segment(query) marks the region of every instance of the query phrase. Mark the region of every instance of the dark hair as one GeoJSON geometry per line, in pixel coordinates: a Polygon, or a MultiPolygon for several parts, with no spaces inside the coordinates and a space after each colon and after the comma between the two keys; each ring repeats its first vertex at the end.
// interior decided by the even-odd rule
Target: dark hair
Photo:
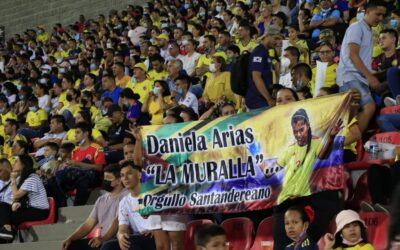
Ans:
{"type": "MultiPolygon", "coordinates": [[[[179,116],[181,115],[173,113],[171,114],[166,115],[166,117],[170,117],[174,119],[176,121],[173,123],[180,123],[185,121],[179,116]]],[[[182,111],[182,109],[179,110],[182,111]]]]}
{"type": "Polygon", "coordinates": [[[300,52],[298,48],[293,46],[289,46],[283,50],[289,52],[289,53],[297,58],[297,61],[299,61],[300,56],[300,52]]]}
{"type": "Polygon", "coordinates": [[[394,38],[395,36],[395,45],[397,48],[398,38],[398,34],[396,30],[394,29],[385,29],[381,31],[380,34],[387,34],[385,33],[392,35],[394,38]]]}
{"type": "Polygon", "coordinates": [[[289,211],[295,211],[299,213],[302,221],[305,222],[309,222],[310,224],[311,219],[307,214],[305,211],[304,207],[300,206],[291,206],[293,207],[289,207],[286,211],[286,212],[289,211]]]}
{"type": "Polygon", "coordinates": [[[75,129],[76,129],[80,128],[78,129],[82,130],[83,133],[88,132],[88,136],[90,140],[91,138],[92,129],[90,125],[86,122],[80,122],[75,125],[75,129]]]}
{"type": "Polygon", "coordinates": [[[191,78],[189,76],[185,75],[179,75],[175,80],[175,82],[179,80],[186,84],[188,84],[188,90],[191,84],[191,78]]]}
{"type": "Polygon", "coordinates": [[[113,164],[107,165],[104,169],[103,171],[109,173],[113,174],[116,178],[120,178],[120,172],[121,168],[119,164],[115,163],[113,164]]]}
{"type": "Polygon", "coordinates": [[[142,171],[142,167],[135,164],[134,161],[130,160],[128,160],[121,164],[121,166],[120,170],[121,170],[126,167],[130,167],[140,172],[142,171]]]}
{"type": "Polygon", "coordinates": [[[216,38],[212,35],[205,35],[204,38],[206,38],[210,40],[210,41],[214,43],[215,46],[216,42],[216,38]]]}
{"type": "MultiPolygon", "coordinates": [[[[311,144],[312,137],[312,133],[310,125],[309,118],[305,110],[303,109],[299,109],[294,113],[292,117],[291,122],[292,125],[296,123],[301,120],[303,120],[307,126],[308,128],[307,143],[307,147],[306,154],[309,152],[311,144]]],[[[305,158],[304,156],[302,163],[304,162],[305,158]]]]}
{"type": "Polygon", "coordinates": [[[154,84],[159,83],[164,90],[164,92],[162,94],[163,97],[168,96],[170,96],[171,95],[168,84],[166,81],[162,80],[156,80],[154,83],[154,84]]]}
{"type": "Polygon", "coordinates": [[[192,108],[186,107],[182,109],[181,112],[181,113],[185,113],[189,115],[190,119],[190,121],[195,121],[199,119],[198,114],[196,114],[192,108]]]}
{"type": "Polygon", "coordinates": [[[125,67],[123,63],[119,62],[115,62],[114,65],[117,66],[121,67],[123,70],[124,68],[125,67]]]}
{"type": "Polygon", "coordinates": [[[10,168],[11,171],[11,164],[9,160],[5,158],[0,158],[0,165],[5,165],[6,164],[8,168],[10,168]]]}
{"type": "Polygon", "coordinates": [[[58,123],[62,123],[63,127],[65,127],[65,118],[61,115],[60,115],[56,114],[58,115],[53,115],[51,118],[52,121],[53,119],[57,121],[58,123]]]}
{"type": "Polygon", "coordinates": [[[300,71],[300,72],[304,72],[305,76],[309,79],[311,80],[312,78],[312,70],[310,66],[308,64],[304,63],[298,63],[298,64],[294,66],[292,70],[296,72],[296,73],[300,71]]]}
{"type": "Polygon", "coordinates": [[[61,144],[60,149],[63,149],[69,151],[67,152],[72,152],[74,150],[75,146],[73,143],[67,142],[69,143],[65,143],[61,144]]]}
{"type": "Polygon", "coordinates": [[[233,45],[229,45],[227,49],[228,50],[230,50],[235,53],[240,55],[240,49],[237,45],[231,44],[233,45]]]}
{"type": "Polygon", "coordinates": [[[20,148],[21,146],[22,150],[23,148],[24,154],[28,154],[29,152],[29,145],[26,141],[22,140],[18,140],[14,142],[17,143],[20,148]]]}
{"type": "Polygon", "coordinates": [[[103,74],[102,78],[106,78],[110,80],[114,83],[115,83],[115,77],[111,74],[105,73],[107,74],[103,74]]]}
{"type": "Polygon", "coordinates": [[[319,45],[318,49],[319,49],[323,46],[327,46],[333,51],[335,51],[335,49],[333,45],[328,41],[327,40],[323,40],[319,45]]]}
{"type": "Polygon", "coordinates": [[[50,148],[54,151],[58,152],[59,148],[58,144],[53,142],[48,142],[44,145],[50,148]]]}
{"type": "Polygon", "coordinates": [[[133,90],[129,88],[126,88],[121,91],[119,96],[124,98],[136,100],[136,101],[140,99],[140,95],[133,92],[133,90]]]}
{"type": "Polygon", "coordinates": [[[368,0],[364,6],[364,9],[367,10],[367,9],[371,9],[379,7],[382,7],[387,8],[387,6],[386,2],[379,0],[370,0],[369,2],[368,0]]]}
{"type": "Polygon", "coordinates": [[[34,173],[33,165],[33,161],[32,157],[27,154],[22,154],[24,155],[19,155],[18,157],[22,165],[22,169],[19,182],[17,186],[19,188],[21,187],[24,182],[30,175],[34,173]]]}
{"type": "Polygon", "coordinates": [[[291,88],[288,88],[284,87],[279,89],[278,89],[276,93],[280,92],[278,91],[286,90],[290,91],[292,95],[296,101],[299,101],[299,98],[296,92],[296,91],[291,88]]]}
{"type": "Polygon", "coordinates": [[[328,95],[335,94],[339,92],[339,88],[336,84],[330,87],[323,87],[319,89],[319,91],[322,90],[326,92],[327,92],[328,95]]]}
{"type": "Polygon", "coordinates": [[[5,122],[8,122],[11,126],[15,126],[17,131],[19,128],[19,122],[18,124],[17,120],[9,118],[5,120],[7,121],[5,122]]]}
{"type": "Polygon", "coordinates": [[[214,56],[214,58],[217,62],[221,64],[221,72],[227,71],[226,70],[226,63],[225,59],[221,56],[214,56]]]}
{"type": "MultiPolygon", "coordinates": [[[[335,239],[335,243],[333,247],[333,249],[340,248],[346,248],[351,247],[343,243],[343,239],[341,235],[341,232],[343,229],[341,231],[336,234],[335,239]]],[[[368,243],[368,236],[366,230],[366,229],[362,223],[358,221],[355,221],[359,224],[360,228],[362,241],[359,243],[368,243]]]]}
{"type": "Polygon", "coordinates": [[[310,88],[306,86],[302,86],[301,88],[296,91],[299,92],[303,93],[303,95],[305,99],[309,99],[313,97],[311,92],[310,88]]]}
{"type": "Polygon", "coordinates": [[[150,62],[157,61],[162,62],[160,63],[164,63],[165,61],[165,60],[160,54],[156,54],[154,55],[149,58],[150,60],[150,62]]]}
{"type": "Polygon", "coordinates": [[[195,234],[195,245],[197,246],[201,246],[205,247],[209,242],[211,238],[222,235],[226,235],[224,229],[220,226],[216,224],[206,224],[202,225],[199,225],[195,234]]]}

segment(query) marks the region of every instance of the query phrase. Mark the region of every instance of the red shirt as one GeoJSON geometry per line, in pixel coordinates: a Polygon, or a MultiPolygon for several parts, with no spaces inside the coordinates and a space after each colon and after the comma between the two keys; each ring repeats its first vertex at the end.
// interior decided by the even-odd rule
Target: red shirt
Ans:
{"type": "Polygon", "coordinates": [[[76,147],[72,153],[72,160],[77,161],[83,161],[85,158],[85,162],[97,165],[105,165],[106,163],[104,152],[102,147],[99,145],[95,143],[91,143],[88,148],[87,147],[84,151],[81,147],[76,147]]]}

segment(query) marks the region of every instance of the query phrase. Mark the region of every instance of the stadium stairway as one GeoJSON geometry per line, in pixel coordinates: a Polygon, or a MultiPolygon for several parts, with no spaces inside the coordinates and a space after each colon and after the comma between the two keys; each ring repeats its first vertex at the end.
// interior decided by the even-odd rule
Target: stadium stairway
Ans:
{"type": "Polygon", "coordinates": [[[92,192],[91,196],[89,199],[88,203],[93,205],[78,206],[74,207],[73,206],[61,208],[58,211],[58,219],[57,223],[50,225],[34,226],[28,230],[25,230],[21,233],[25,243],[20,243],[17,236],[12,244],[0,244],[0,250],[60,250],[61,242],[77,228],[80,224],[86,220],[92,209],[95,201],[101,194],[100,192],[92,192]]]}

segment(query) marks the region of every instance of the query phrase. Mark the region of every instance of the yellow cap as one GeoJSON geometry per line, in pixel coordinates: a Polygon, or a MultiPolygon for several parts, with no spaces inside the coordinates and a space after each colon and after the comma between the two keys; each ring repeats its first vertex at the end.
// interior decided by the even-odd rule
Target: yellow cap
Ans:
{"type": "Polygon", "coordinates": [[[136,63],[134,66],[134,68],[139,68],[146,72],[147,72],[147,66],[143,63],[136,63]]]}
{"type": "Polygon", "coordinates": [[[168,36],[167,35],[162,33],[163,34],[158,35],[157,38],[158,39],[163,39],[167,41],[169,41],[170,40],[168,36]]]}

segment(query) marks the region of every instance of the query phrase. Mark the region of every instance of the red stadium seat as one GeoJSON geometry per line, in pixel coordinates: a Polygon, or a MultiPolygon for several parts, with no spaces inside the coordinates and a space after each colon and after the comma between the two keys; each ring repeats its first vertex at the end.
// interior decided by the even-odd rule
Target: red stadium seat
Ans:
{"type": "Polygon", "coordinates": [[[262,221],[261,222],[258,227],[254,242],[252,246],[251,250],[262,250],[261,243],[261,242],[266,241],[273,241],[273,217],[270,217],[266,218],[262,221]]]}
{"type": "Polygon", "coordinates": [[[208,224],[212,224],[213,222],[213,221],[206,219],[202,219],[204,220],[197,220],[191,221],[187,224],[185,236],[185,249],[188,250],[195,249],[194,238],[196,230],[196,229],[199,225],[208,224]]]}
{"type": "Polygon", "coordinates": [[[386,143],[400,145],[400,132],[387,132],[383,133],[377,133],[375,136],[376,141],[379,143],[386,143]]]}
{"type": "Polygon", "coordinates": [[[400,114],[400,105],[395,106],[385,107],[380,110],[380,114],[400,114]]]}
{"type": "Polygon", "coordinates": [[[23,230],[28,229],[33,226],[40,225],[54,224],[56,217],[55,219],[56,211],[55,202],[53,198],[51,197],[48,198],[49,206],[49,213],[48,218],[45,219],[40,221],[28,221],[23,223],[18,226],[18,229],[23,230]]]}
{"type": "Polygon", "coordinates": [[[48,197],[49,207],[49,213],[48,218],[38,221],[28,221],[21,224],[17,226],[18,234],[20,242],[22,242],[24,241],[21,233],[21,230],[26,230],[32,227],[32,226],[43,225],[54,224],[56,219],[56,208],[54,198],[50,197],[48,197]]]}
{"type": "Polygon", "coordinates": [[[352,197],[347,201],[346,202],[346,207],[351,208],[349,209],[357,210],[360,208],[360,204],[362,201],[371,202],[371,198],[368,189],[368,179],[367,172],[366,172],[362,174],[358,180],[355,188],[353,197],[352,197]]]}
{"type": "Polygon", "coordinates": [[[101,233],[101,229],[97,224],[92,230],[86,237],[86,238],[90,238],[88,239],[99,237],[101,233]]]}
{"type": "Polygon", "coordinates": [[[253,243],[253,223],[250,219],[243,217],[234,218],[228,219],[222,222],[221,225],[225,231],[227,236],[227,240],[229,243],[229,250],[249,250],[253,243]]]}
{"type": "Polygon", "coordinates": [[[376,250],[382,250],[387,249],[388,245],[388,241],[387,240],[388,236],[387,232],[389,223],[389,215],[383,212],[361,212],[360,215],[361,219],[363,219],[367,227],[367,233],[368,241],[373,245],[376,250]]]}

